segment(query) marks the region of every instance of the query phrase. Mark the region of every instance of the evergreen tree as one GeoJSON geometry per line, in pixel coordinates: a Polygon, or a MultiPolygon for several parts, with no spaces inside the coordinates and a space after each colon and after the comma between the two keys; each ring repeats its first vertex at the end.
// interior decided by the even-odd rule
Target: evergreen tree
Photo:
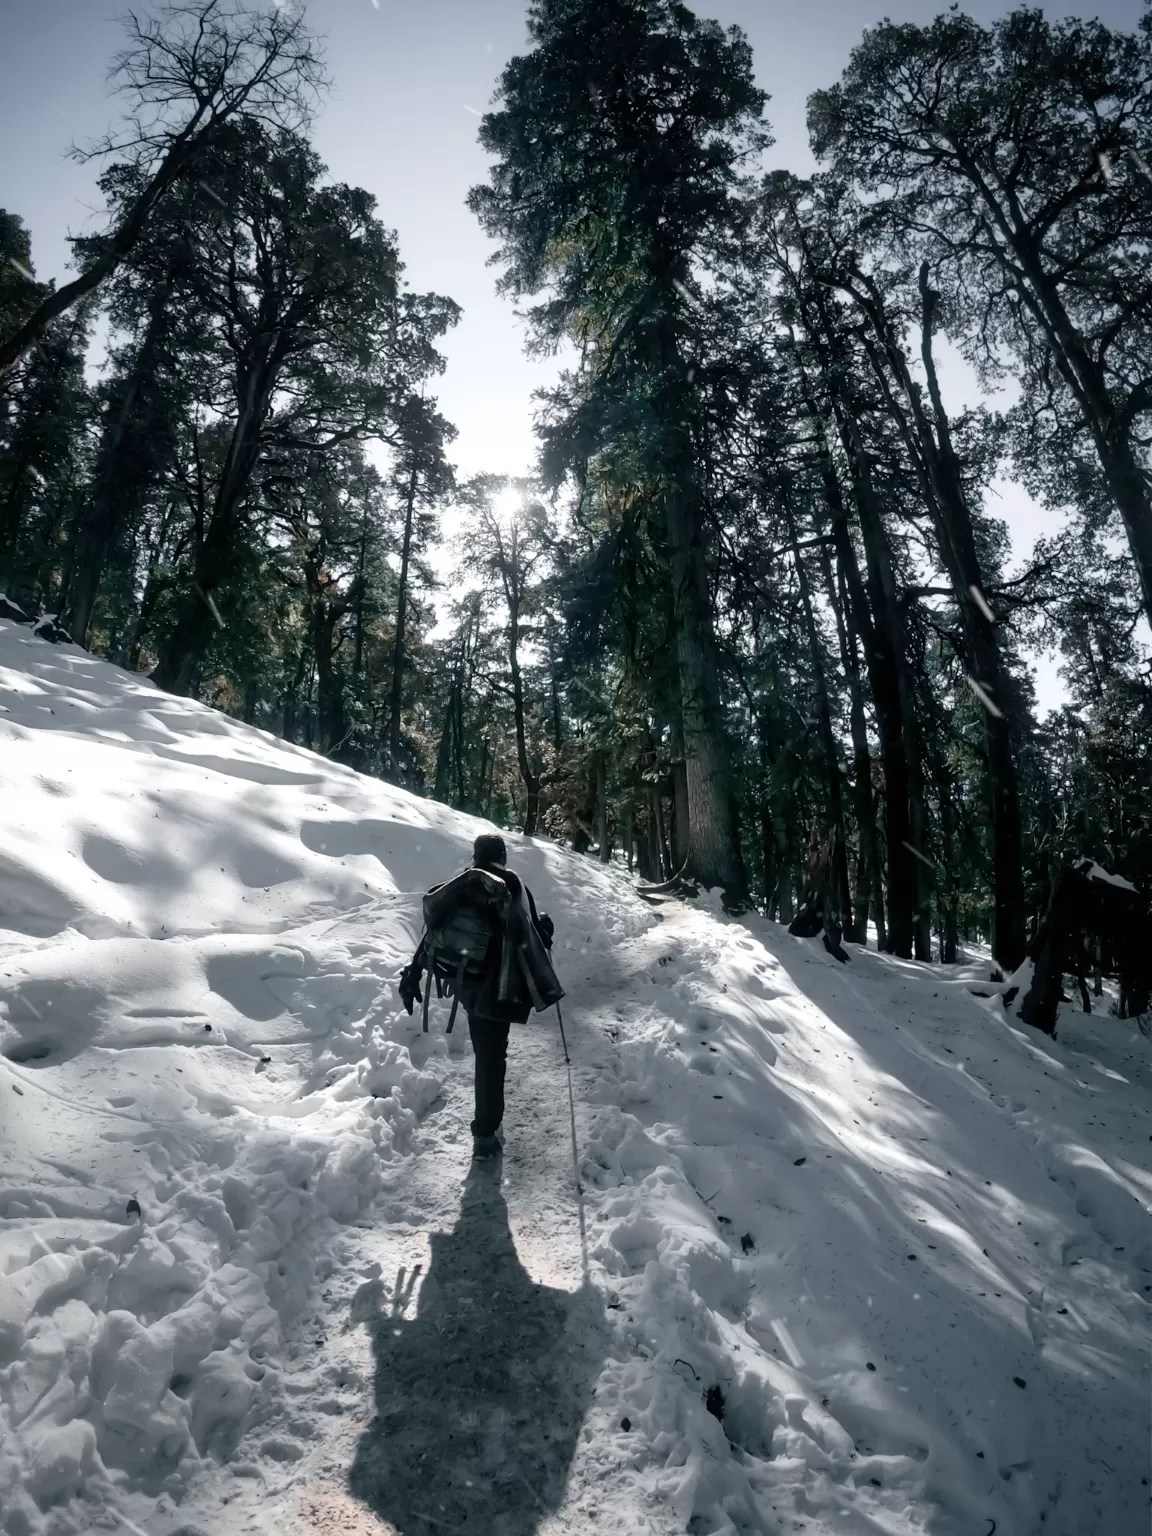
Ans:
{"type": "MultiPolygon", "coordinates": [[[[374,216],[373,199],[358,189],[322,183],[323,166],[305,141],[285,131],[233,125],[200,160],[204,179],[152,221],[150,238],[163,246],[182,239],[190,248],[177,273],[169,270],[170,304],[187,312],[197,348],[206,359],[207,412],[221,426],[223,449],[204,506],[197,509],[184,589],[163,642],[155,679],[178,692],[191,688],[214,632],[224,620],[215,596],[228,582],[235,549],[258,498],[258,479],[276,453],[322,452],[338,443],[397,437],[412,396],[442,365],[432,343],[457,317],[452,302],[404,292],[396,244],[374,216]]],[[[132,259],[142,272],[156,271],[158,259],[142,239],[132,259]]],[[[119,184],[130,198],[130,173],[119,184]]]]}
{"type": "Polygon", "coordinates": [[[486,229],[500,240],[504,290],[521,298],[545,294],[528,312],[539,347],[575,343],[583,359],[577,386],[586,456],[628,457],[663,518],[676,629],[689,813],[687,872],[739,901],[745,889],[707,575],[709,545],[694,424],[699,416],[691,375],[694,312],[702,271],[735,235],[742,217],[737,195],[742,167],[767,140],[760,121],[765,98],[752,81],[750,51],[737,30],[728,33],[668,0],[537,0],[528,12],[533,51],[509,63],[500,81],[499,108],[484,119],[480,141],[498,159],[487,186],[475,188],[469,201],[486,229]]]}
{"type": "Polygon", "coordinates": [[[129,13],[125,20],[128,43],[112,66],[111,77],[126,104],[120,130],[88,151],[73,150],[79,160],[115,155],[135,169],[133,195],[118,206],[108,234],[87,247],[91,257],[74,280],[50,291],[10,329],[0,314],[0,377],[44,336],[54,321],[95,292],[133,250],[174,188],[201,173],[204,156],[229,126],[238,122],[304,128],[325,78],[314,40],[298,8],[236,0],[162,0],[153,15],[129,13]]]}
{"type": "Polygon", "coordinates": [[[1152,409],[1152,284],[1145,255],[1152,232],[1152,92],[1152,13],[1146,13],[1136,35],[1111,31],[1098,21],[1050,22],[1037,10],[1016,10],[986,30],[963,14],[944,15],[927,27],[886,23],[865,35],[839,85],[811,97],[809,116],[815,151],[830,157],[837,173],[883,199],[886,218],[944,274],[951,273],[957,317],[964,315],[975,356],[993,357],[1002,342],[1014,348],[1035,411],[1043,412],[1052,393],[1066,393],[1124,527],[1139,581],[1145,615],[1152,624],[1152,503],[1144,452],[1152,409]]]}

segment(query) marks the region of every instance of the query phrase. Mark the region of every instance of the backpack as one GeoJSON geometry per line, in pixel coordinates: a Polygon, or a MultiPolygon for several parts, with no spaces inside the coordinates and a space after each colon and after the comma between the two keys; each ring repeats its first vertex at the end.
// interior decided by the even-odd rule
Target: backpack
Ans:
{"type": "Polygon", "coordinates": [[[444,884],[431,888],[422,900],[425,923],[424,952],[428,975],[423,1004],[423,1030],[428,1031],[428,1005],[434,977],[438,997],[448,995],[454,998],[446,1033],[452,1033],[463,986],[484,979],[500,959],[511,896],[504,881],[486,871],[472,868],[444,884]]]}

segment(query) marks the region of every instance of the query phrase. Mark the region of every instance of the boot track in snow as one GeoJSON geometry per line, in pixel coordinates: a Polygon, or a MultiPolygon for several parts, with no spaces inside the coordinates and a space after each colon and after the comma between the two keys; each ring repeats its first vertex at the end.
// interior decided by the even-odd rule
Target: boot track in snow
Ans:
{"type": "Polygon", "coordinates": [[[418,890],[464,866],[481,822],[383,785],[0,619],[0,1364],[0,1529],[4,1536],[387,1533],[397,1536],[735,1536],[744,1533],[868,1536],[1134,1536],[1147,1530],[1152,1201],[1147,1114],[1152,1047],[1127,1020],[1068,1012],[1054,1041],[1024,1028],[987,989],[987,957],[934,968],[852,948],[847,966],[754,916],[733,921],[708,894],[648,907],[623,874],[553,845],[509,837],[509,861],[555,918],[571,1077],[554,1015],[512,1029],[504,1157],[491,1167],[471,1164],[471,1050],[464,1034],[422,1033],[394,990],[419,928],[418,890]]]}

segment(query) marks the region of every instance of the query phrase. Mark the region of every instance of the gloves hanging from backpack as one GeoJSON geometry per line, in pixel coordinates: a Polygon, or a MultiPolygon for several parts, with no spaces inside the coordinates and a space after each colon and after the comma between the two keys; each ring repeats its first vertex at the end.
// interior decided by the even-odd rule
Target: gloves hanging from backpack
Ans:
{"type": "Polygon", "coordinates": [[[400,976],[398,987],[400,997],[409,1015],[413,1013],[414,1004],[423,1000],[420,982],[423,971],[423,956],[422,946],[408,966],[404,968],[400,976]]]}

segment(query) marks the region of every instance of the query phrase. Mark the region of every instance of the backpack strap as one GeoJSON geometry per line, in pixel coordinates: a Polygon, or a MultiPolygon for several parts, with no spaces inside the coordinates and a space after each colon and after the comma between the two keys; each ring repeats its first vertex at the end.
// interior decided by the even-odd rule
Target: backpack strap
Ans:
{"type": "Polygon", "coordinates": [[[466,957],[460,964],[453,985],[453,1002],[447,1027],[446,1034],[451,1034],[453,1029],[459,1005],[461,989],[464,977],[467,961],[466,957]]]}
{"type": "Polygon", "coordinates": [[[497,995],[499,999],[506,999],[510,996],[512,967],[514,958],[513,941],[511,932],[513,920],[511,898],[505,905],[501,914],[500,930],[501,959],[500,964],[497,995]]]}
{"type": "Polygon", "coordinates": [[[544,1002],[535,978],[528,954],[528,948],[526,943],[520,943],[518,950],[518,957],[520,961],[521,971],[536,1011],[542,1011],[549,1005],[544,1002]]]}
{"type": "Polygon", "coordinates": [[[426,955],[427,975],[425,986],[423,1003],[422,1024],[423,1032],[427,1033],[429,1028],[428,1022],[429,1004],[432,985],[435,973],[434,969],[435,959],[435,943],[430,936],[426,955]]]}

